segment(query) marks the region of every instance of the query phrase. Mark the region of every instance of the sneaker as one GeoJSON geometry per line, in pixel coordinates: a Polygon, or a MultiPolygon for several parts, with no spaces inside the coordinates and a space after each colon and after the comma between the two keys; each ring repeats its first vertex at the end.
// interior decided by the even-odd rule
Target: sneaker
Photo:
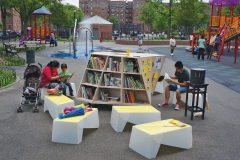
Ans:
{"type": "Polygon", "coordinates": [[[180,109],[180,105],[177,104],[175,108],[175,110],[179,110],[180,109]]]}
{"type": "Polygon", "coordinates": [[[160,107],[164,107],[168,106],[168,103],[162,103],[157,105],[160,107]]]}
{"type": "Polygon", "coordinates": [[[70,93],[70,96],[74,96],[73,93],[70,93]]]}
{"type": "Polygon", "coordinates": [[[171,53],[172,56],[175,54],[171,53]]]}

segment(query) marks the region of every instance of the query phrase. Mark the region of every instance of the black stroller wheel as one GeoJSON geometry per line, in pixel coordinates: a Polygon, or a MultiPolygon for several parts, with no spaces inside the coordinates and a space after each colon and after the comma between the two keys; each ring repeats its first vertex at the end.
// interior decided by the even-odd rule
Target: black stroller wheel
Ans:
{"type": "Polygon", "coordinates": [[[23,111],[21,106],[19,106],[18,110],[17,108],[17,113],[22,113],[23,111]]]}

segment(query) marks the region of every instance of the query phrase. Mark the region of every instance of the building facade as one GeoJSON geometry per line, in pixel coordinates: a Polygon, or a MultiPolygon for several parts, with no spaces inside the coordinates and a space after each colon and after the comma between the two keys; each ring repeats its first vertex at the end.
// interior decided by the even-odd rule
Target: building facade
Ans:
{"type": "MultiPolygon", "coordinates": [[[[6,30],[16,30],[14,31],[19,30],[21,30],[21,21],[19,13],[13,8],[11,9],[7,9],[7,13],[8,12],[13,16],[8,17],[7,15],[6,19],[6,30]]],[[[2,23],[1,12],[0,13],[0,23],[2,23]]]]}
{"type": "Polygon", "coordinates": [[[138,19],[140,11],[140,7],[143,3],[144,5],[144,0],[135,0],[131,1],[121,0],[79,0],[79,8],[81,8],[83,12],[86,17],[92,17],[96,15],[97,15],[107,20],[109,16],[110,17],[116,17],[118,20],[119,24],[139,24],[141,25],[141,29],[142,31],[146,31],[146,26],[141,22],[138,19]]]}

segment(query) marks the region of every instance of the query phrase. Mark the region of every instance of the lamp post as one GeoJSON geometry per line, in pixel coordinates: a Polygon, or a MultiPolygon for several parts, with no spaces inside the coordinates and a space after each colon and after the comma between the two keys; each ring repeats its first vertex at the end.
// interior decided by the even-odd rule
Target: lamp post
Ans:
{"type": "MultiPolygon", "coordinates": [[[[74,57],[72,58],[77,58],[76,55],[76,38],[74,33],[73,38],[73,47],[74,57]]],[[[76,9],[74,9],[74,31],[75,29],[75,25],[76,13],[76,9]]]]}

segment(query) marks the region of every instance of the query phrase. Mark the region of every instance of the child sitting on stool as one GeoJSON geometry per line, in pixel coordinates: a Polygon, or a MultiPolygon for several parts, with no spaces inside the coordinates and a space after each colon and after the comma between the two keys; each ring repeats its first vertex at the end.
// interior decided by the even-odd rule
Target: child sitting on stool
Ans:
{"type": "MultiPolygon", "coordinates": [[[[71,85],[70,82],[70,78],[64,82],[62,83],[64,84],[63,95],[67,96],[66,95],[66,89],[68,85],[70,96],[75,96],[73,94],[73,90],[71,85]]],[[[62,65],[61,63],[61,67],[62,71],[58,74],[63,75],[70,74],[67,70],[67,66],[64,62],[62,65]]]]}

